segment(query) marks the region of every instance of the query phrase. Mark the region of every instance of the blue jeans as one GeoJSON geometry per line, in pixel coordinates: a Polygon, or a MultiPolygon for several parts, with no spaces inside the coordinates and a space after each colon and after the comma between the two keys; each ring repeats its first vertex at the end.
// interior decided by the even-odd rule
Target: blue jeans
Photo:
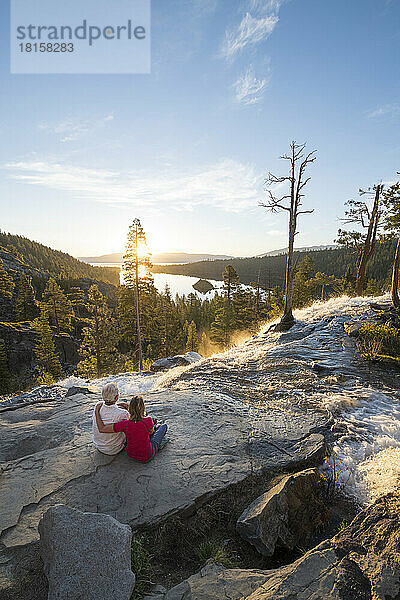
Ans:
{"type": "Polygon", "coordinates": [[[161,424],[157,429],[154,434],[150,437],[150,442],[152,446],[153,450],[152,458],[153,457],[154,457],[158,450],[161,442],[165,435],[167,430],[167,425],[165,424],[161,424]]]}

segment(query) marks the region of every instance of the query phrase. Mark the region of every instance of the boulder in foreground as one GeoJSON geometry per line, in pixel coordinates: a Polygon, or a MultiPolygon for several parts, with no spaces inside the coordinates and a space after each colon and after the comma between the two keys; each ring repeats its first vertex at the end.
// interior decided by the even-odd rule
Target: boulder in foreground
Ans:
{"type": "Polygon", "coordinates": [[[131,529],[108,515],[82,512],[63,505],[57,505],[50,508],[42,517],[39,524],[41,554],[49,584],[48,600],[104,600],[109,598],[115,600],[129,600],[135,586],[135,576],[131,570],[131,529]]]}
{"type": "Polygon", "coordinates": [[[209,561],[201,571],[193,575],[164,594],[160,594],[154,593],[144,597],[143,600],[220,600],[224,598],[230,600],[240,600],[245,598],[264,583],[273,571],[264,571],[253,569],[230,569],[218,564],[209,561]]]}
{"type": "Polygon", "coordinates": [[[264,556],[272,556],[277,546],[292,550],[298,545],[303,546],[315,528],[325,520],[327,511],[320,497],[320,476],[317,469],[308,469],[296,474],[283,477],[280,482],[254,501],[242,514],[237,521],[237,531],[243,538],[249,542],[264,556]]]}
{"type": "Polygon", "coordinates": [[[399,600],[400,593],[400,497],[394,493],[381,498],[373,505],[362,511],[349,525],[330,540],[326,540],[291,564],[271,571],[258,571],[243,569],[227,569],[220,565],[205,568],[196,575],[189,578],[163,595],[153,596],[153,600],[216,600],[223,597],[235,600],[399,600]]]}

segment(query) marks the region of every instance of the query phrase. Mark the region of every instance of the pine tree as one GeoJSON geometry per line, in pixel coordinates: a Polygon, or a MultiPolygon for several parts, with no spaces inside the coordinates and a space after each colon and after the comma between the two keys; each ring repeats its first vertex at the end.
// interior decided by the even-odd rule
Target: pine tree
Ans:
{"type": "Polygon", "coordinates": [[[211,325],[211,331],[210,336],[211,340],[220,346],[224,349],[228,347],[233,332],[235,328],[235,315],[232,306],[230,306],[224,302],[216,311],[214,320],[211,325]]]}
{"type": "Polygon", "coordinates": [[[337,281],[334,275],[328,275],[324,273],[317,272],[314,278],[310,280],[310,285],[316,287],[321,287],[321,301],[325,300],[325,287],[330,286],[336,285],[337,281]]]}
{"type": "Polygon", "coordinates": [[[67,295],[69,301],[76,317],[81,318],[83,315],[85,308],[85,295],[83,290],[79,287],[72,287],[69,291],[67,295]]]}
{"type": "Polygon", "coordinates": [[[186,346],[186,350],[187,352],[191,351],[196,352],[198,351],[199,343],[196,325],[194,321],[192,320],[188,328],[186,346]]]}
{"type": "Polygon", "coordinates": [[[35,293],[31,281],[31,279],[26,276],[25,273],[21,273],[18,284],[16,303],[16,307],[17,319],[20,321],[32,321],[38,316],[38,305],[35,298],[35,293]]]}
{"type": "Polygon", "coordinates": [[[40,315],[35,324],[36,326],[36,330],[39,336],[38,342],[35,346],[34,351],[37,361],[39,374],[37,380],[38,384],[51,384],[62,376],[62,369],[60,361],[55,349],[54,341],[51,329],[48,320],[48,316],[46,311],[42,310],[40,315]]]}
{"type": "Polygon", "coordinates": [[[169,287],[167,285],[164,292],[160,297],[159,308],[157,312],[159,321],[160,345],[160,349],[159,354],[163,357],[165,357],[180,353],[182,344],[186,338],[182,329],[181,323],[177,306],[172,300],[169,287]]]}
{"type": "Polygon", "coordinates": [[[232,294],[235,292],[240,280],[239,276],[233,266],[227,265],[222,274],[223,279],[224,283],[224,288],[226,295],[226,299],[229,306],[231,303],[232,294]]]}
{"type": "Polygon", "coordinates": [[[70,331],[72,307],[70,302],[57,282],[52,278],[50,278],[47,283],[42,298],[42,306],[49,316],[50,323],[56,328],[57,333],[70,331]]]}
{"type": "Polygon", "coordinates": [[[345,294],[353,297],[355,290],[355,278],[353,274],[350,266],[348,266],[346,272],[343,277],[337,280],[336,292],[340,294],[345,294]]]}
{"type": "Polygon", "coordinates": [[[0,338],[0,393],[5,394],[11,391],[12,377],[8,365],[7,358],[4,341],[0,338]]]}
{"type": "Polygon", "coordinates": [[[303,279],[307,281],[309,279],[313,277],[316,271],[315,263],[309,255],[306,255],[301,261],[298,266],[296,271],[301,275],[303,279]]]}
{"type": "Polygon", "coordinates": [[[271,291],[271,295],[268,304],[268,309],[270,318],[278,317],[284,307],[285,300],[283,290],[279,286],[275,286],[271,291]]]}
{"type": "Polygon", "coordinates": [[[382,295],[383,291],[382,287],[376,279],[369,279],[367,282],[365,289],[365,294],[368,296],[377,296],[382,295]]]}
{"type": "Polygon", "coordinates": [[[136,332],[137,344],[138,362],[139,370],[142,370],[143,364],[143,360],[141,318],[141,282],[146,282],[146,280],[152,280],[149,269],[151,265],[150,254],[147,249],[146,236],[139,219],[135,219],[129,228],[126,249],[124,257],[122,270],[123,274],[123,282],[126,287],[134,290],[135,309],[136,317],[136,332]]]}
{"type": "Polygon", "coordinates": [[[117,336],[115,322],[113,318],[112,313],[104,297],[96,286],[94,285],[90,287],[88,297],[88,310],[90,314],[89,324],[84,330],[84,337],[79,352],[82,359],[78,365],[78,371],[85,376],[90,377],[99,377],[113,372],[119,358],[116,348],[117,336]]]}
{"type": "Polygon", "coordinates": [[[242,287],[240,285],[233,295],[232,304],[234,316],[234,329],[243,331],[246,330],[252,330],[256,317],[255,311],[252,306],[254,298],[254,294],[250,291],[246,290],[242,287]]]}
{"type": "Polygon", "coordinates": [[[4,267],[2,261],[0,261],[0,296],[8,298],[12,298],[13,292],[15,285],[13,280],[11,276],[7,272],[4,267]]]}

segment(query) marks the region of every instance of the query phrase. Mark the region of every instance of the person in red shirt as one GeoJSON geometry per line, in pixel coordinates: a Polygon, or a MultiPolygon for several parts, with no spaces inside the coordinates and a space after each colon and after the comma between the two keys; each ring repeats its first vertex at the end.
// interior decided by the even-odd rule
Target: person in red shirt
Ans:
{"type": "Polygon", "coordinates": [[[144,400],[141,396],[134,396],[129,403],[128,407],[130,418],[113,424],[105,425],[101,418],[100,414],[101,402],[95,407],[95,413],[98,430],[102,433],[125,433],[127,444],[126,452],[129,457],[137,461],[146,462],[155,456],[166,433],[167,429],[167,424],[162,424],[156,430],[152,418],[146,415],[144,400]]]}

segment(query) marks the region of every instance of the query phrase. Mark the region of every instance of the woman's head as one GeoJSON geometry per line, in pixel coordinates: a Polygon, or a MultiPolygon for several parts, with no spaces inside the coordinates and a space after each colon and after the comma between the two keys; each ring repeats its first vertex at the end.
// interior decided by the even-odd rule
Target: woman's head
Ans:
{"type": "Polygon", "coordinates": [[[143,419],[145,415],[145,406],[144,401],[142,396],[135,396],[130,400],[129,407],[130,419],[136,422],[143,419]]]}

